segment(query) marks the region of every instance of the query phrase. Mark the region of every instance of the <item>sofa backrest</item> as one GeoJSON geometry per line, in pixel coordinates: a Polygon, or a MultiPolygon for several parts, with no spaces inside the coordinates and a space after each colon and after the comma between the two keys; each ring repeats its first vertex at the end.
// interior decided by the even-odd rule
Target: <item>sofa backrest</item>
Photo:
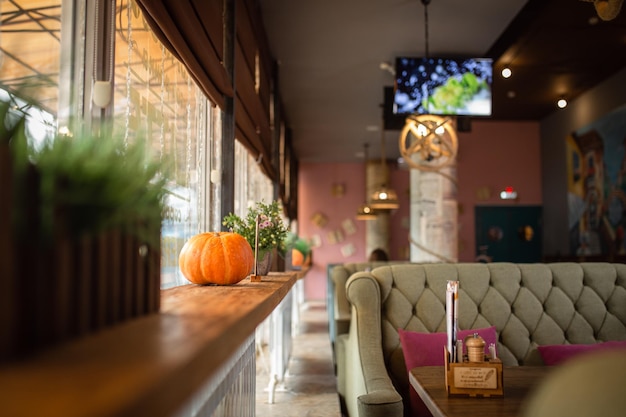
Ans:
{"type": "MultiPolygon", "coordinates": [[[[409,264],[378,267],[370,272],[380,286],[381,300],[360,300],[378,310],[381,318],[383,353],[388,370],[395,381],[406,381],[407,377],[397,328],[421,332],[445,332],[445,293],[448,280],[459,280],[459,329],[471,329],[495,326],[498,333],[498,352],[505,365],[529,365],[542,363],[536,345],[557,344],[587,344],[611,340],[626,340],[626,265],[606,263],[561,263],[545,264],[481,263],[453,264],[409,264]]],[[[348,297],[352,303],[359,294],[348,289],[348,297]]]]}
{"type": "Polygon", "coordinates": [[[357,272],[374,270],[376,267],[406,263],[402,261],[375,261],[371,262],[355,262],[329,265],[328,275],[327,309],[329,324],[330,341],[334,343],[337,335],[347,333],[348,331],[351,311],[349,302],[346,297],[345,285],[350,276],[357,272]]]}

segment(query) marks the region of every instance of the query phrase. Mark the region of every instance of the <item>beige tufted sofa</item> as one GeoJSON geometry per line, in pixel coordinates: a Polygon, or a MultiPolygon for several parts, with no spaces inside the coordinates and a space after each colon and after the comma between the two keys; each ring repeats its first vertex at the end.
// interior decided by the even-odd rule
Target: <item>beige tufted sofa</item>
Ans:
{"type": "Polygon", "coordinates": [[[346,296],[345,290],[347,281],[351,275],[357,272],[372,270],[377,267],[381,266],[398,264],[407,262],[399,261],[374,261],[372,262],[356,262],[331,265],[328,272],[328,296],[327,307],[329,323],[329,330],[331,342],[334,344],[337,336],[348,332],[351,313],[351,308],[346,296]]]}
{"type": "Polygon", "coordinates": [[[459,280],[459,329],[481,328],[495,325],[498,333],[498,352],[505,365],[532,365],[543,364],[535,346],[550,344],[587,344],[611,340],[626,340],[626,265],[605,263],[561,263],[543,264],[481,263],[461,264],[411,264],[384,266],[369,272],[358,272],[352,275],[346,285],[346,295],[353,308],[349,333],[337,337],[338,390],[351,417],[402,417],[404,412],[403,399],[408,400],[409,385],[397,328],[425,332],[445,332],[445,289],[447,280],[459,280]]]}

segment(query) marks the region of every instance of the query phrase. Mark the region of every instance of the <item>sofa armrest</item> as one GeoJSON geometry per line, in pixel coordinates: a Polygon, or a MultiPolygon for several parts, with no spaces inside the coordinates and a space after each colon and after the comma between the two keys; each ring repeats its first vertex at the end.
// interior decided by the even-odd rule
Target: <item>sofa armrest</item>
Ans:
{"type": "Polygon", "coordinates": [[[336,266],[331,271],[331,279],[333,283],[333,315],[330,319],[334,321],[334,329],[335,333],[332,337],[336,340],[337,336],[341,334],[347,333],[351,315],[351,307],[346,296],[346,284],[350,276],[351,272],[343,266],[336,266]]]}
{"type": "Polygon", "coordinates": [[[393,389],[385,389],[376,391],[363,395],[358,398],[358,417],[385,417],[394,416],[403,417],[403,406],[402,399],[397,392],[393,389]]]}
{"type": "Polygon", "coordinates": [[[341,398],[345,398],[346,390],[346,375],[348,371],[347,366],[347,356],[348,334],[343,334],[338,336],[334,347],[337,367],[336,371],[337,379],[337,391],[341,398]]]}
{"type": "Polygon", "coordinates": [[[382,347],[381,320],[381,297],[380,288],[375,278],[368,272],[359,272],[352,275],[346,285],[346,291],[347,297],[352,306],[352,318],[350,324],[350,330],[344,345],[345,350],[343,356],[344,364],[337,368],[346,374],[339,376],[344,384],[345,401],[350,417],[403,417],[403,403],[401,395],[395,390],[384,363],[382,347]]]}

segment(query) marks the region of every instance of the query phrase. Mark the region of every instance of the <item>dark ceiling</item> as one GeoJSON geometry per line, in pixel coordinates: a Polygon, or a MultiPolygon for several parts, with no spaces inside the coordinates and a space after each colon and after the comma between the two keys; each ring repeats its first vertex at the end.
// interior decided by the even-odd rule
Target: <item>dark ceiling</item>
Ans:
{"type": "Polygon", "coordinates": [[[540,120],[555,111],[555,104],[560,96],[572,100],[626,66],[626,13],[622,13],[615,19],[607,22],[599,19],[591,3],[579,0],[538,1],[529,1],[486,54],[495,60],[494,74],[498,75],[505,66],[512,68],[515,74],[510,78],[494,77],[493,119],[502,120],[540,120]],[[509,97],[510,92],[515,94],[514,98],[509,97]]]}
{"type": "MultiPolygon", "coordinates": [[[[370,156],[377,157],[380,147],[384,92],[393,86],[394,77],[385,63],[392,65],[398,55],[425,56],[424,4],[419,0],[318,0],[309,2],[288,0],[259,0],[271,49],[279,67],[279,87],[296,154],[301,162],[361,162],[364,143],[370,144],[370,156]]],[[[428,36],[430,56],[449,55],[494,58],[493,115],[485,120],[540,120],[558,110],[556,102],[561,96],[570,101],[626,66],[626,10],[609,22],[599,18],[592,2],[580,0],[432,0],[428,6],[428,36]],[[506,80],[499,73],[505,65],[510,67],[514,74],[506,80]]],[[[398,156],[398,130],[384,131],[385,155],[394,158],[398,156]]]]}

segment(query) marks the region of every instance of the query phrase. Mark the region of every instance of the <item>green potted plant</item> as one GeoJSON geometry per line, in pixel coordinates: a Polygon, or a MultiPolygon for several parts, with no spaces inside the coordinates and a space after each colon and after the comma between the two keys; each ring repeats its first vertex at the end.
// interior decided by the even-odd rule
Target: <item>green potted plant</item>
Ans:
{"type": "Polygon", "coordinates": [[[267,275],[271,266],[273,254],[274,250],[283,251],[288,230],[283,221],[281,215],[281,209],[277,200],[268,204],[262,201],[256,203],[255,206],[250,208],[244,219],[235,214],[229,213],[223,220],[223,225],[231,231],[242,235],[248,242],[254,251],[257,238],[256,229],[257,219],[258,217],[258,238],[257,271],[257,275],[267,275]]]}
{"type": "Polygon", "coordinates": [[[311,245],[309,241],[290,232],[286,240],[286,254],[285,259],[290,258],[290,268],[296,270],[301,270],[303,266],[307,265],[310,261],[311,245]]]}
{"type": "Polygon", "coordinates": [[[42,143],[34,144],[27,139],[26,128],[27,111],[15,109],[11,102],[0,100],[0,163],[0,194],[8,197],[2,203],[1,246],[11,248],[0,252],[0,264],[6,273],[0,274],[0,303],[5,305],[0,311],[0,360],[9,359],[142,315],[157,312],[160,307],[160,231],[167,180],[166,163],[152,158],[143,140],[128,141],[111,135],[54,135],[42,143]]]}

